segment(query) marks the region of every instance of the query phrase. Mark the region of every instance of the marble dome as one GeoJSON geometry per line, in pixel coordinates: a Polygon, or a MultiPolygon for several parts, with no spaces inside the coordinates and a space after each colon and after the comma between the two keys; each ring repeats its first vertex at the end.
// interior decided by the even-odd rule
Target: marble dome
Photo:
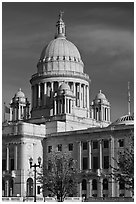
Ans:
{"type": "Polygon", "coordinates": [[[82,63],[81,57],[79,52],[77,48],[73,43],[69,41],[64,37],[59,37],[55,39],[50,42],[43,50],[41,55],[40,60],[46,61],[57,60],[68,60],[77,62],[81,62],[82,63]]]}
{"type": "Polygon", "coordinates": [[[83,73],[83,69],[84,65],[81,59],[80,53],[79,52],[77,48],[73,43],[66,39],[65,28],[65,24],[62,19],[62,17],[59,17],[59,20],[56,25],[57,29],[56,30],[55,38],[48,43],[43,49],[41,53],[40,59],[37,65],[39,74],[40,73],[47,72],[53,72],[64,71],[68,72],[69,71],[83,73]]]}

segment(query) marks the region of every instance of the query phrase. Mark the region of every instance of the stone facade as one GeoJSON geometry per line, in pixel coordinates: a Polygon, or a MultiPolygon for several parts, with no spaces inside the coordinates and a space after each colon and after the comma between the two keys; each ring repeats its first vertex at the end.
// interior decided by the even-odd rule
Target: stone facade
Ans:
{"type": "MultiPolygon", "coordinates": [[[[25,197],[34,195],[34,174],[33,169],[30,169],[29,159],[33,157],[33,162],[37,163],[38,157],[41,157],[43,166],[48,163],[48,146],[52,146],[52,149],[57,149],[58,144],[62,144],[62,151],[68,150],[68,144],[72,144],[73,148],[71,152],[71,156],[78,161],[78,169],[86,175],[91,174],[88,180],[85,175],[78,186],[78,196],[92,197],[102,197],[130,196],[130,194],[124,190],[121,192],[118,184],[111,180],[108,176],[111,171],[110,165],[114,165],[113,156],[116,160],[119,149],[124,148],[127,143],[127,135],[134,130],[134,118],[126,115],[125,120],[119,120],[112,125],[110,119],[110,103],[104,94],[100,91],[96,96],[91,105],[89,100],[90,80],[89,76],[84,73],[84,66],[79,52],[75,45],[66,39],[65,30],[65,24],[60,14],[56,27],[55,39],[50,42],[42,51],[37,67],[37,72],[30,79],[32,95],[31,114],[29,112],[29,108],[30,104],[21,89],[13,97],[10,104],[10,118],[8,122],[3,123],[2,130],[2,166],[3,170],[2,191],[2,196],[21,196],[25,197]],[[124,141],[122,147],[119,146],[119,139],[124,141]]],[[[39,182],[37,184],[36,195],[42,195],[39,182]]]]}

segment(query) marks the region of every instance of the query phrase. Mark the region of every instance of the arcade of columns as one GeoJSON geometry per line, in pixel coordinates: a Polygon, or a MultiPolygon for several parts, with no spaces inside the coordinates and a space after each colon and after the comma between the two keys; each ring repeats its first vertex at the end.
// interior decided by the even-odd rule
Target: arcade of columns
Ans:
{"type": "MultiPolygon", "coordinates": [[[[102,174],[103,170],[103,144],[103,140],[98,140],[99,144],[99,150],[97,156],[98,154],[99,160],[98,158],[99,164],[98,163],[99,168],[96,177],[93,177],[89,179],[87,186],[87,192],[89,197],[92,197],[92,180],[98,178],[98,191],[99,197],[103,197],[103,178],[102,174]]],[[[113,162],[114,154],[114,138],[111,137],[108,141],[109,141],[109,166],[111,165],[112,167],[114,160],[113,162]]],[[[88,170],[93,170],[92,161],[92,141],[88,141],[88,170]]],[[[82,171],[82,165],[83,165],[82,161],[83,157],[82,146],[82,141],[78,141],[80,142],[77,142],[78,146],[79,156],[78,155],[79,166],[79,170],[82,171]]],[[[115,195],[115,185],[113,177],[110,182],[109,181],[111,192],[111,197],[114,197],[115,195]]],[[[80,183],[80,196],[82,196],[82,183],[80,183]]],[[[111,170],[112,172],[112,169],[111,170]]]]}
{"type": "MultiPolygon", "coordinates": [[[[53,81],[55,82],[49,82],[41,83],[33,85],[32,86],[32,107],[34,108],[44,106],[48,106],[47,101],[47,97],[52,98],[54,93],[57,92],[58,88],[63,82],[59,82],[53,81]]],[[[75,106],[83,108],[88,108],[89,110],[89,85],[81,84],[82,83],[70,82],[64,82],[66,83],[70,86],[70,88],[73,92],[74,96],[76,97],[75,106]]]]}

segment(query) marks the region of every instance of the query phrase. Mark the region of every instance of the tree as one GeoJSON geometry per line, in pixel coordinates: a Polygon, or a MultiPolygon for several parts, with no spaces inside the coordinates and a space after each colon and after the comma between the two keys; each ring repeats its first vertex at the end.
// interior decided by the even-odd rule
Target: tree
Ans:
{"type": "Polygon", "coordinates": [[[118,160],[119,161],[115,160],[117,168],[113,167],[113,173],[112,175],[115,180],[119,182],[122,187],[124,186],[124,188],[131,191],[133,196],[134,194],[134,138],[132,134],[131,135],[127,137],[127,147],[124,148],[124,150],[118,153],[118,160]]]}
{"type": "Polygon", "coordinates": [[[45,192],[47,192],[53,197],[57,197],[58,201],[60,201],[62,202],[66,196],[76,196],[77,194],[77,179],[78,175],[77,166],[77,162],[70,157],[72,156],[67,153],[62,153],[51,152],[47,162],[48,165],[44,166],[42,172],[39,174],[38,179],[42,184],[42,186],[44,194],[45,196],[45,192]]]}

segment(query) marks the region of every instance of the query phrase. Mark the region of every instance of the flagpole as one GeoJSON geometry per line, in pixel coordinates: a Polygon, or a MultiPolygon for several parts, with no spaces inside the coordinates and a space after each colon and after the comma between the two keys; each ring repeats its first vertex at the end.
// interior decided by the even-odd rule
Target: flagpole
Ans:
{"type": "Polygon", "coordinates": [[[4,101],[4,123],[5,121],[5,105],[6,103],[4,101]]]}
{"type": "Polygon", "coordinates": [[[130,82],[128,82],[128,115],[130,115],[130,82]]]}

